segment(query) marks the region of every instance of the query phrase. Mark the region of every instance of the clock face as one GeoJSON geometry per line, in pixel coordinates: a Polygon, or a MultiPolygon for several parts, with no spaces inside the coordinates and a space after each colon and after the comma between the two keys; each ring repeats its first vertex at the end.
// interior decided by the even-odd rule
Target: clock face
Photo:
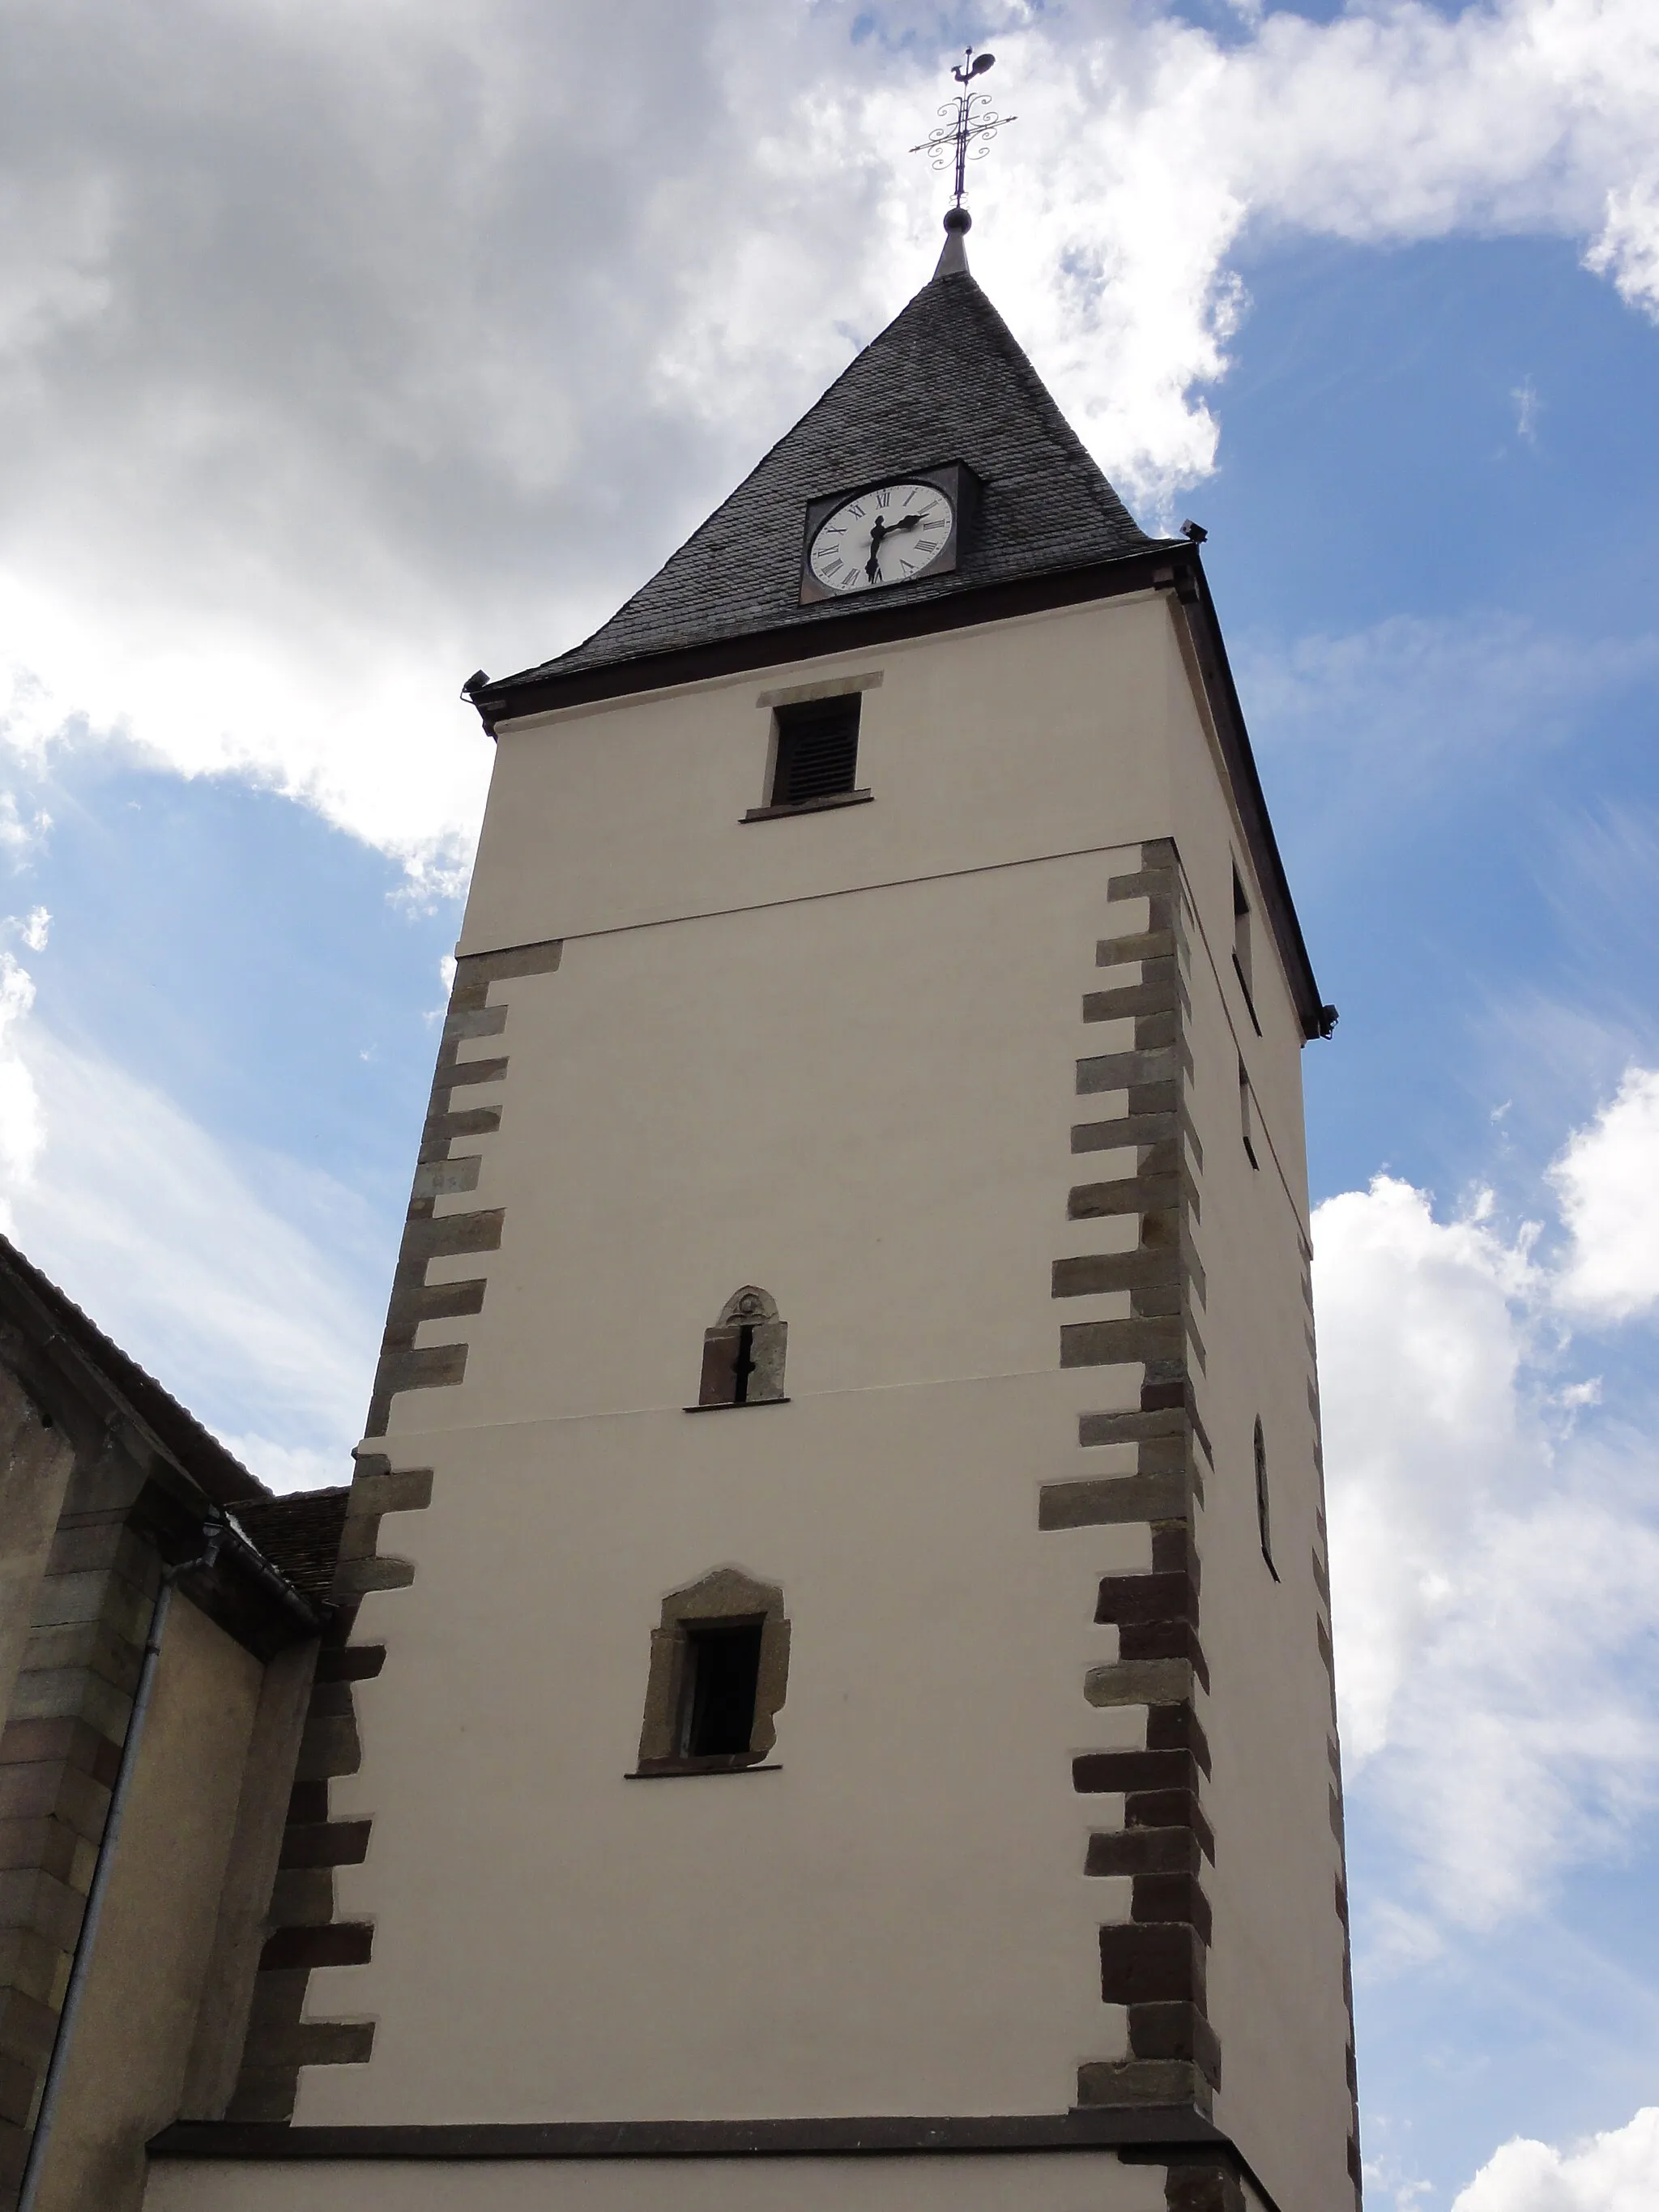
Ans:
{"type": "Polygon", "coordinates": [[[848,500],[827,517],[812,537],[807,560],[811,575],[824,593],[838,596],[904,582],[925,574],[952,538],[957,515],[949,495],[934,483],[900,479],[848,500]]]}

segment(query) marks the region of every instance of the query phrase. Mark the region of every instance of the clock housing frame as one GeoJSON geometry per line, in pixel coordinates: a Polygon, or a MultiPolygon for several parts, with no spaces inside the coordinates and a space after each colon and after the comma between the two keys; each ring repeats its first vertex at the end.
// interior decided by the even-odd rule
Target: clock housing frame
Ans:
{"type": "Polygon", "coordinates": [[[799,566],[799,604],[807,605],[830,601],[864,600],[872,594],[903,589],[957,569],[961,541],[976,507],[980,481],[968,465],[959,460],[920,467],[898,466],[808,501],[805,511],[799,566]],[[942,492],[951,502],[953,526],[928,567],[914,576],[896,578],[852,594],[836,592],[823,586],[811,570],[811,548],[819,528],[842,505],[896,483],[927,484],[942,492]]]}

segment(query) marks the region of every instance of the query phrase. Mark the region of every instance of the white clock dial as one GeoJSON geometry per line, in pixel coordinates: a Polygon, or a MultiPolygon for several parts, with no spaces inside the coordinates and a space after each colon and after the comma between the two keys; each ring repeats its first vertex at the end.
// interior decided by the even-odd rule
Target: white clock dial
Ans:
{"type": "Polygon", "coordinates": [[[823,521],[812,539],[808,561],[812,575],[824,590],[840,595],[902,582],[921,575],[942,551],[953,530],[955,517],[951,499],[934,484],[898,480],[846,501],[823,521]]]}

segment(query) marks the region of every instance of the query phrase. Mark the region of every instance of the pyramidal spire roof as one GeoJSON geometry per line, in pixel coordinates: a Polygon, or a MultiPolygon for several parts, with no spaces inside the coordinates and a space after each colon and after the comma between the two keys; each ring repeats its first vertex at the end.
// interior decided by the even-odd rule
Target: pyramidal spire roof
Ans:
{"type": "Polygon", "coordinates": [[[947,222],[947,240],[934,276],[658,573],[590,638],[561,657],[487,686],[491,719],[512,714],[514,689],[760,632],[832,624],[872,608],[871,594],[801,605],[798,596],[806,502],[906,471],[964,461],[981,480],[980,511],[953,573],[911,583],[890,597],[910,605],[1044,573],[1128,556],[1153,547],[1066,421],[1022,349],[968,270],[961,222],[947,222]]]}

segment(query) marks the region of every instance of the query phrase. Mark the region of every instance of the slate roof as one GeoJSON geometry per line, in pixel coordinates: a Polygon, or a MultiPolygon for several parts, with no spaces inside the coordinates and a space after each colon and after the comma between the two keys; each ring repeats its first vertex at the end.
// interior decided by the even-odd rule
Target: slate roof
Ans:
{"type": "Polygon", "coordinates": [[[236,1504],[234,1516],[252,1542],[304,1597],[319,1605],[329,1596],[350,1497],[348,1485],[236,1504]]]}
{"type": "Polygon", "coordinates": [[[1006,324],[967,270],[934,276],[670,561],[599,630],[565,655],[487,685],[493,711],[509,714],[512,687],[765,630],[832,623],[883,603],[915,604],[1039,574],[1134,555],[1158,543],[1143,533],[1064,418],[1006,324]],[[885,476],[959,460],[973,468],[983,485],[979,518],[963,544],[957,572],[885,591],[801,606],[798,596],[805,505],[810,500],[885,476]]]}

